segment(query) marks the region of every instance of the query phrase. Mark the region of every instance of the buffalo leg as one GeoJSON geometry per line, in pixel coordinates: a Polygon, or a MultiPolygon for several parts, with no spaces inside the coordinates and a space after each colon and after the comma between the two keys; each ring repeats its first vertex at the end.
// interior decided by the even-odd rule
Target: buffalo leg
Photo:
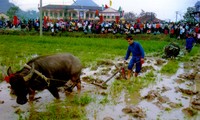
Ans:
{"type": "Polygon", "coordinates": [[[79,93],[81,90],[81,86],[80,75],[74,75],[72,78],[72,80],[75,84],[79,93]]]}
{"type": "Polygon", "coordinates": [[[34,100],[35,92],[35,90],[32,90],[30,87],[29,89],[29,100],[32,101],[34,100]]]}
{"type": "Polygon", "coordinates": [[[48,87],[48,89],[53,96],[57,99],[59,99],[58,89],[55,87],[50,87],[52,86],[48,87]]]}
{"type": "Polygon", "coordinates": [[[76,86],[79,93],[80,93],[81,89],[81,84],[80,77],[76,86]]]}

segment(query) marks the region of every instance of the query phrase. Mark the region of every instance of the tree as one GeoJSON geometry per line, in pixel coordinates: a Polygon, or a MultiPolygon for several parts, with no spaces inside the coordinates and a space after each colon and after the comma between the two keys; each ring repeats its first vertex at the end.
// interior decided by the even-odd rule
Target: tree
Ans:
{"type": "Polygon", "coordinates": [[[132,12],[129,12],[124,14],[124,18],[129,21],[134,21],[136,18],[136,14],[132,12]]]}
{"type": "Polygon", "coordinates": [[[157,20],[156,15],[156,13],[152,12],[145,12],[143,9],[142,11],[139,15],[138,18],[139,18],[141,22],[152,22],[156,20],[157,20]]]}
{"type": "Polygon", "coordinates": [[[148,16],[152,22],[153,21],[154,21],[156,17],[156,13],[152,12],[146,12],[145,16],[148,16]]]}
{"type": "Polygon", "coordinates": [[[9,19],[12,19],[14,15],[15,16],[19,10],[19,7],[15,6],[11,7],[10,7],[6,14],[7,14],[8,17],[9,15],[9,19]]]}
{"type": "Polygon", "coordinates": [[[141,14],[140,12],[139,17],[143,17],[146,13],[145,11],[141,9],[141,14]]]}
{"type": "Polygon", "coordinates": [[[193,7],[189,7],[188,6],[187,11],[184,15],[183,17],[185,21],[189,22],[193,22],[194,20],[194,19],[191,15],[191,13],[195,12],[195,8],[193,7]]]}
{"type": "Polygon", "coordinates": [[[5,21],[5,19],[2,15],[0,19],[0,20],[5,21]]]}

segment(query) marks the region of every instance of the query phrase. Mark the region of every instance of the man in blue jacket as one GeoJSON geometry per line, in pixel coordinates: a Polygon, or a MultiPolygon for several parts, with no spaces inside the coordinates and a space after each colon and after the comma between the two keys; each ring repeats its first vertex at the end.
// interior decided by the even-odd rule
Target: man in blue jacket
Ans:
{"type": "Polygon", "coordinates": [[[186,39],[186,49],[189,54],[192,49],[193,47],[194,42],[195,44],[195,39],[193,38],[191,33],[188,33],[188,37],[186,39]]]}
{"type": "Polygon", "coordinates": [[[127,79],[130,79],[132,71],[132,69],[134,65],[135,64],[136,64],[135,75],[135,77],[137,77],[139,72],[141,71],[142,64],[144,63],[144,57],[145,55],[144,50],[140,44],[140,43],[134,41],[131,35],[128,35],[126,38],[127,41],[129,45],[126,53],[125,60],[127,60],[132,52],[132,57],[128,65],[128,74],[127,79]]]}

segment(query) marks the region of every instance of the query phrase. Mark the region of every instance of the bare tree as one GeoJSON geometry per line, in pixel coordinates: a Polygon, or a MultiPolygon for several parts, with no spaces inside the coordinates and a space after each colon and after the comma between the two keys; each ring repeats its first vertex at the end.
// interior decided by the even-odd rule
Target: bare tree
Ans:
{"type": "Polygon", "coordinates": [[[140,12],[139,17],[141,17],[145,15],[146,13],[142,8],[141,10],[141,14],[140,12]]]}
{"type": "Polygon", "coordinates": [[[136,18],[136,14],[132,12],[128,12],[124,14],[124,18],[129,21],[134,21],[136,18]]]}

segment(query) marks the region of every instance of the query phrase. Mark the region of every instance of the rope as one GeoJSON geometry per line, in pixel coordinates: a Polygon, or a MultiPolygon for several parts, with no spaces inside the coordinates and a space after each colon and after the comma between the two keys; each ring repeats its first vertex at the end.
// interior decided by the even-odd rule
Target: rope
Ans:
{"type": "MultiPolygon", "coordinates": [[[[48,78],[40,72],[39,71],[34,69],[34,72],[43,79],[45,80],[49,87],[50,81],[50,80],[63,82],[67,82],[64,80],[55,79],[51,78],[48,78]]],[[[24,67],[30,69],[32,69],[29,65],[25,64],[24,67]]]]}

